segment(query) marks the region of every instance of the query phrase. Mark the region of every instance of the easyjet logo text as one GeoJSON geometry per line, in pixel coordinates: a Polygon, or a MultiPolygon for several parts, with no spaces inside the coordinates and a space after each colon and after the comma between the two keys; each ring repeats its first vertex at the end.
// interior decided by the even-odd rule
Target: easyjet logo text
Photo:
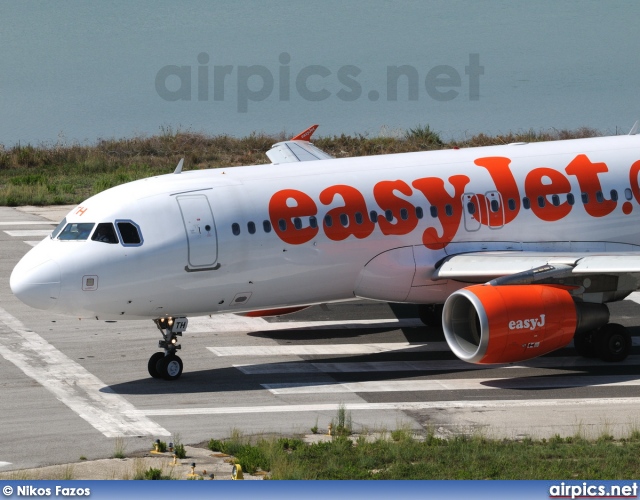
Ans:
{"type": "MultiPolygon", "coordinates": [[[[431,217],[424,217],[430,224],[422,231],[422,243],[431,250],[444,249],[453,239],[461,226],[465,207],[469,217],[480,225],[499,227],[509,224],[516,218],[522,208],[521,192],[510,168],[511,159],[504,157],[483,157],[475,160],[474,164],[488,172],[502,201],[498,207],[482,193],[465,197],[463,208],[463,195],[469,191],[470,178],[466,175],[454,174],[445,178],[426,177],[407,182],[403,180],[383,180],[374,185],[372,195],[378,207],[368,207],[365,197],[357,188],[346,184],[328,186],[320,192],[317,201],[301,190],[287,189],[276,192],[270,199],[268,210],[270,219],[276,233],[282,241],[294,245],[306,243],[316,237],[321,229],[329,240],[340,241],[352,237],[363,239],[372,234],[377,226],[384,235],[406,235],[418,228],[419,220],[415,207],[408,198],[419,193],[431,207],[435,207],[431,217]],[[319,214],[318,205],[331,206],[339,202],[325,213],[323,220],[313,224],[300,224],[303,218],[315,217],[319,214]],[[376,217],[370,217],[369,208],[376,211],[376,217]],[[394,215],[389,219],[382,214],[390,212],[394,215]]],[[[603,192],[599,175],[609,171],[604,162],[592,162],[585,154],[579,154],[561,171],[546,167],[531,169],[524,179],[524,192],[530,203],[530,211],[542,221],[551,222],[566,218],[575,206],[566,197],[571,191],[570,177],[574,177],[580,189],[581,205],[589,216],[599,218],[612,213],[618,206],[618,200],[603,192]]],[[[629,174],[630,188],[636,201],[640,203],[639,160],[631,166],[629,174]]],[[[629,215],[633,209],[631,201],[622,201],[622,213],[629,215]]]]}
{"type": "Polygon", "coordinates": [[[509,330],[529,330],[533,331],[537,328],[542,328],[545,324],[545,314],[541,314],[538,318],[534,318],[518,320],[510,321],[508,325],[509,330]]]}

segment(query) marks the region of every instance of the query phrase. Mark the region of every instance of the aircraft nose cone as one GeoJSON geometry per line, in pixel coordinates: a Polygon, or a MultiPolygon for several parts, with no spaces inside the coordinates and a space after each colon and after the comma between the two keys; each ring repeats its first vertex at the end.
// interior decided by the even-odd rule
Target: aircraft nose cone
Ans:
{"type": "Polygon", "coordinates": [[[55,305],[60,294],[61,282],[61,273],[58,264],[52,260],[47,260],[33,267],[27,268],[19,263],[14,269],[10,278],[10,286],[15,296],[26,304],[34,308],[46,310],[50,309],[55,305]]]}

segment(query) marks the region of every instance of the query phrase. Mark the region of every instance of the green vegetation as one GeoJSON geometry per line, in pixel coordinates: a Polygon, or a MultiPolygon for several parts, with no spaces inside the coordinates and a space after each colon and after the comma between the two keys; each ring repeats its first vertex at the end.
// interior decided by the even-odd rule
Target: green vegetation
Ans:
{"type": "Polygon", "coordinates": [[[548,440],[493,440],[480,437],[457,437],[450,439],[440,439],[431,434],[418,440],[410,431],[402,430],[392,432],[392,440],[382,437],[372,440],[360,435],[356,440],[345,436],[334,436],[331,441],[309,444],[290,438],[257,439],[252,443],[237,432],[228,441],[210,440],[209,449],[233,455],[235,463],[239,463],[246,472],[253,473],[258,470],[269,471],[270,479],[547,479],[587,478],[592,479],[629,479],[639,476],[640,466],[637,457],[640,452],[640,439],[635,431],[627,439],[615,440],[606,434],[593,442],[577,435],[565,438],[557,435],[548,440]]]}
{"type": "Polygon", "coordinates": [[[182,444],[181,437],[179,433],[175,433],[173,436],[173,453],[178,459],[182,459],[186,458],[186,451],[184,445],[182,444]]]}
{"type": "Polygon", "coordinates": [[[147,470],[143,471],[139,474],[136,474],[134,477],[135,480],[169,480],[173,479],[171,476],[163,475],[161,469],[151,467],[147,470]]]}
{"type": "Polygon", "coordinates": [[[297,438],[270,437],[245,437],[238,429],[233,429],[229,440],[209,440],[208,449],[232,456],[231,461],[241,465],[244,471],[251,474],[261,471],[269,472],[269,479],[556,479],[579,478],[602,479],[629,479],[639,476],[640,466],[637,457],[640,452],[640,432],[634,425],[627,438],[617,440],[606,430],[595,440],[586,439],[580,426],[573,436],[563,437],[557,434],[549,439],[499,440],[476,436],[459,436],[449,439],[437,438],[431,430],[420,436],[407,424],[401,424],[389,434],[351,436],[351,415],[341,403],[332,422],[334,431],[342,427],[342,433],[335,432],[327,440],[308,444],[297,438]]]}
{"type": "Polygon", "coordinates": [[[167,451],[167,443],[158,439],[156,441],[152,443],[153,449],[158,452],[163,453],[167,451]]]}
{"type": "Polygon", "coordinates": [[[75,479],[74,472],[74,468],[72,464],[67,464],[62,470],[60,475],[60,479],[62,480],[66,480],[66,481],[75,479]]]}
{"type": "MultiPolygon", "coordinates": [[[[100,191],[133,180],[172,172],[180,158],[185,158],[185,170],[226,167],[269,163],[265,153],[274,143],[286,139],[285,135],[252,134],[241,139],[224,135],[212,136],[163,128],[158,136],[103,140],[91,145],[71,144],[39,145],[18,145],[6,148],[0,145],[0,206],[75,204],[100,191]]],[[[596,136],[600,134],[596,130],[584,128],[576,130],[529,131],[491,136],[481,134],[459,141],[446,141],[427,125],[419,125],[406,132],[388,136],[373,137],[344,135],[314,138],[314,144],[335,157],[347,157],[478,146],[516,142],[531,142],[596,136]]]]}
{"type": "Polygon", "coordinates": [[[184,445],[180,443],[176,444],[175,443],[174,452],[175,455],[178,459],[182,459],[186,458],[186,451],[184,445]]]}
{"type": "Polygon", "coordinates": [[[338,407],[336,419],[331,420],[331,426],[332,430],[331,434],[337,436],[348,436],[352,434],[352,420],[351,413],[346,411],[345,405],[341,403],[338,407]]]}
{"type": "Polygon", "coordinates": [[[423,126],[420,125],[414,128],[408,130],[405,135],[405,139],[411,141],[419,141],[423,145],[424,145],[428,148],[429,146],[440,147],[444,146],[444,144],[438,133],[432,130],[429,125],[423,126]]]}
{"type": "Polygon", "coordinates": [[[125,458],[126,443],[123,437],[116,437],[114,443],[114,452],[112,458],[116,458],[121,459],[125,458]]]}

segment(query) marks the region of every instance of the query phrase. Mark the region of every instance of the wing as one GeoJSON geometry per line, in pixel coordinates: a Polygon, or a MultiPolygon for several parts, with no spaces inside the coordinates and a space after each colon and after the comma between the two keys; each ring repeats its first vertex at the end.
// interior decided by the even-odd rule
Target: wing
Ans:
{"type": "Polygon", "coordinates": [[[448,279],[473,283],[489,282],[494,285],[529,284],[558,284],[571,287],[571,294],[585,301],[602,303],[620,300],[639,288],[640,276],[640,252],[613,252],[594,254],[572,253],[512,252],[479,252],[452,256],[445,259],[437,268],[432,279],[448,279]]]}
{"type": "Polygon", "coordinates": [[[312,161],[328,159],[332,159],[333,157],[311,144],[309,140],[319,125],[314,125],[287,141],[280,142],[273,145],[271,149],[266,153],[273,164],[308,161],[312,161]]]}

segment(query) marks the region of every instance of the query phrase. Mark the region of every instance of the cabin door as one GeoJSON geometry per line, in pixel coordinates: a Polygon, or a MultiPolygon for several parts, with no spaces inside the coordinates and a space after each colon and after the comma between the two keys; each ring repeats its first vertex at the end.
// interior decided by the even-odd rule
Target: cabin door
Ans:
{"type": "Polygon", "coordinates": [[[212,211],[207,196],[203,194],[193,194],[189,195],[180,195],[176,197],[180,209],[188,243],[188,270],[200,270],[214,266],[217,260],[218,251],[217,234],[212,211]]]}

